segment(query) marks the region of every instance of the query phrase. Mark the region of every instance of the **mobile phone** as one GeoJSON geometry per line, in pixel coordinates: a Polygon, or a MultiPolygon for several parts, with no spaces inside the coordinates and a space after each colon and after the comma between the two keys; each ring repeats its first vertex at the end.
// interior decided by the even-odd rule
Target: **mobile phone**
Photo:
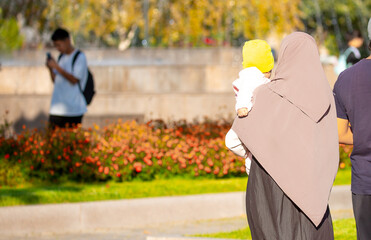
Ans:
{"type": "Polygon", "coordinates": [[[47,52],[46,54],[47,58],[47,60],[51,59],[52,57],[50,53],[51,52],[47,52]]]}

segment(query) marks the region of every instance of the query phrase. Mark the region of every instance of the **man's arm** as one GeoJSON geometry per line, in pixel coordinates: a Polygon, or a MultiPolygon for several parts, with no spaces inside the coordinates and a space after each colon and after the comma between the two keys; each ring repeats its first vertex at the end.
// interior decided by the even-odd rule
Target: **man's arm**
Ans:
{"type": "Polygon", "coordinates": [[[353,143],[353,133],[352,133],[349,125],[349,121],[347,119],[337,118],[338,132],[339,139],[339,143],[352,145],[353,143]]]}
{"type": "MultiPolygon", "coordinates": [[[[70,82],[73,84],[75,84],[79,82],[79,79],[78,79],[71,74],[67,72],[59,66],[57,62],[53,59],[49,59],[47,62],[47,67],[48,65],[49,69],[55,69],[57,71],[65,78],[70,82]]],[[[53,83],[54,81],[55,76],[54,72],[50,74],[54,74],[54,79],[52,75],[53,83]]]]}
{"type": "Polygon", "coordinates": [[[54,72],[52,68],[48,67],[49,72],[51,77],[52,82],[54,83],[55,82],[55,78],[56,74],[54,72]]]}

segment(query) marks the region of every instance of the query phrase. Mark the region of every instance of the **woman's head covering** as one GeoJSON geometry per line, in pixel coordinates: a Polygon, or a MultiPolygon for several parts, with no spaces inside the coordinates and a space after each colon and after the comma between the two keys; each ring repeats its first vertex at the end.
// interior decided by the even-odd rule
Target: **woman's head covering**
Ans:
{"type": "Polygon", "coordinates": [[[286,37],[282,42],[278,58],[279,60],[275,74],[275,79],[272,80],[272,84],[269,86],[271,90],[289,101],[306,114],[310,118],[314,121],[318,122],[330,106],[330,99],[333,97],[328,95],[329,85],[322,67],[319,57],[319,53],[314,39],[308,34],[300,32],[295,32],[286,37]]]}
{"type": "Polygon", "coordinates": [[[319,225],[326,211],[329,197],[333,182],[337,172],[339,159],[336,114],[333,96],[320,61],[318,50],[314,39],[306,33],[295,32],[285,38],[281,45],[275,77],[271,82],[256,89],[254,97],[255,101],[253,108],[246,118],[236,118],[232,127],[242,141],[290,199],[302,210],[315,225],[319,225]]]}

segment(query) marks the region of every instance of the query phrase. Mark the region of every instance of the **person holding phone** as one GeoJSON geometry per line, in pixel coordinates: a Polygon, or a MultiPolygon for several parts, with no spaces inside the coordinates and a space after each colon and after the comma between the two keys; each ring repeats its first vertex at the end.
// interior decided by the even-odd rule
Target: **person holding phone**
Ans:
{"type": "Polygon", "coordinates": [[[51,79],[54,84],[49,114],[49,124],[52,128],[59,127],[73,127],[82,122],[82,119],[87,110],[87,105],[84,97],[79,88],[84,89],[88,78],[88,69],[86,57],[84,53],[79,51],[72,44],[69,33],[64,29],[59,28],[54,31],[51,38],[55,47],[60,53],[58,60],[55,60],[51,54],[47,53],[46,65],[50,73],[51,79]]]}

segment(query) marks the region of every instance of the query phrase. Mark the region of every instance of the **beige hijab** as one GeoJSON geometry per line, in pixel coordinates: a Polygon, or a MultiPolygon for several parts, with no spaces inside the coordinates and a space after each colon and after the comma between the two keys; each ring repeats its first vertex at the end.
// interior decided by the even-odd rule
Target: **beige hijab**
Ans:
{"type": "Polygon", "coordinates": [[[326,211],[330,192],[337,172],[339,159],[336,114],[333,96],[320,62],[318,50],[314,39],[306,33],[296,32],[286,37],[281,45],[275,77],[270,83],[260,86],[255,92],[255,102],[253,108],[246,118],[236,118],[232,127],[242,141],[285,193],[308,217],[318,227],[326,211]]]}

